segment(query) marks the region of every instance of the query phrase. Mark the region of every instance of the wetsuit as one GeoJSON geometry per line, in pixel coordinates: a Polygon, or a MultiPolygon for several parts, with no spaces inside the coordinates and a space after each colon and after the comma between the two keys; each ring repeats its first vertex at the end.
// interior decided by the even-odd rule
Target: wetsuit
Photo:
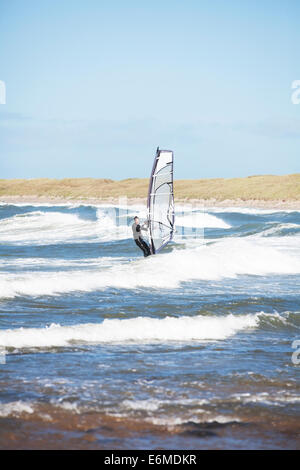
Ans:
{"type": "Polygon", "coordinates": [[[149,256],[151,254],[150,249],[146,242],[144,240],[142,235],[141,230],[147,230],[147,223],[142,226],[139,224],[132,223],[132,228],[134,240],[136,244],[143,252],[145,257],[149,256]]]}

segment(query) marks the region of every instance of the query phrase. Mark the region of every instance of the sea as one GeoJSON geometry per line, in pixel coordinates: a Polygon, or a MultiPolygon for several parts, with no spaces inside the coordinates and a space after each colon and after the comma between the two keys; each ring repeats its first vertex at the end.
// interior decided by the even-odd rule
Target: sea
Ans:
{"type": "Polygon", "coordinates": [[[136,214],[144,221],[147,215],[143,204],[129,205],[123,200],[114,204],[36,203],[0,204],[0,449],[295,449],[300,447],[300,211],[226,207],[201,207],[182,203],[176,205],[176,229],[173,240],[158,254],[145,258],[132,239],[131,225],[136,214]]]}

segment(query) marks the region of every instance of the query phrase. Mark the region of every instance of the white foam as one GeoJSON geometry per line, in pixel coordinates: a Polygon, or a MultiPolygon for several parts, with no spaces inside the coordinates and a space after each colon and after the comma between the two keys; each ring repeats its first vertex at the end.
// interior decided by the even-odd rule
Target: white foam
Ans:
{"type": "Polygon", "coordinates": [[[59,212],[50,212],[36,211],[23,214],[18,214],[12,217],[0,220],[0,237],[2,243],[27,244],[33,245],[42,243],[45,244],[85,241],[83,242],[105,241],[129,238],[132,234],[129,226],[123,225],[118,226],[113,211],[111,213],[99,208],[97,211],[97,220],[89,220],[83,219],[75,214],[67,214],[59,212]]]}
{"type": "Polygon", "coordinates": [[[109,267],[106,265],[92,270],[86,269],[57,272],[27,272],[19,274],[11,273],[0,274],[0,298],[10,298],[20,295],[38,296],[47,295],[56,295],[76,291],[88,292],[108,288],[121,288],[128,289],[145,288],[168,289],[179,288],[183,282],[198,280],[220,280],[224,278],[235,278],[241,275],[253,275],[262,276],[274,274],[300,274],[300,256],[293,246],[290,251],[276,247],[268,246],[268,239],[261,240],[243,239],[228,238],[222,241],[211,244],[183,250],[174,250],[170,253],[154,256],[147,259],[140,258],[134,261],[125,263],[118,263],[109,267]]]}
{"type": "Polygon", "coordinates": [[[176,217],[176,226],[191,227],[215,228],[222,228],[227,229],[232,227],[221,219],[215,216],[211,215],[207,213],[197,212],[192,212],[182,216],[178,215],[176,217]]]}
{"type": "Polygon", "coordinates": [[[300,210],[298,209],[287,209],[277,208],[275,207],[271,209],[254,208],[246,207],[231,206],[221,207],[205,207],[205,205],[203,206],[208,212],[221,213],[225,212],[230,213],[236,213],[256,215],[260,215],[278,213],[285,213],[300,212],[300,210]]]}
{"type": "Polygon", "coordinates": [[[166,407],[170,405],[174,406],[175,403],[177,407],[197,407],[197,412],[199,412],[199,407],[205,405],[209,404],[209,400],[205,399],[195,399],[191,398],[181,399],[158,399],[150,398],[152,399],[138,400],[124,400],[121,404],[122,408],[130,410],[155,411],[159,410],[158,409],[166,407]]]}
{"type": "Polygon", "coordinates": [[[80,413],[80,409],[79,405],[75,402],[71,402],[64,400],[51,400],[51,402],[55,407],[60,408],[67,411],[71,411],[76,413],[78,414],[80,413]]]}
{"type": "Polygon", "coordinates": [[[211,411],[205,410],[198,408],[196,412],[186,414],[182,417],[169,417],[171,416],[159,417],[153,416],[146,418],[147,421],[159,426],[167,426],[171,429],[179,425],[186,424],[187,422],[191,422],[199,424],[212,423],[216,422],[222,424],[233,422],[240,422],[240,419],[234,416],[215,415],[214,417],[206,418],[213,413],[211,411]]]}
{"type": "MultiPolygon", "coordinates": [[[[179,426],[193,419],[194,422],[199,422],[199,419],[194,417],[196,416],[194,415],[191,417],[186,417],[182,418],[176,417],[160,417],[149,417],[145,419],[148,422],[157,426],[160,426],[167,427],[171,430],[175,429],[174,428],[174,427],[179,426]]],[[[197,413],[201,413],[202,411],[200,408],[197,412],[197,413]]]]}
{"type": "Polygon", "coordinates": [[[161,319],[146,317],[138,317],[130,319],[105,319],[101,324],[78,324],[70,326],[61,326],[56,324],[42,328],[24,328],[0,330],[0,345],[5,348],[37,348],[70,346],[74,343],[114,343],[132,342],[136,343],[179,341],[196,341],[221,340],[231,336],[244,329],[257,327],[260,315],[254,314],[235,316],[231,314],[225,317],[211,316],[213,317],[201,316],[189,317],[185,316],[178,318],[168,317],[161,319]]]}
{"type": "Polygon", "coordinates": [[[283,223],[281,224],[277,224],[277,225],[270,228],[268,228],[256,235],[259,237],[274,236],[275,236],[281,232],[286,229],[300,229],[300,225],[299,224],[289,223],[283,223]]]}
{"type": "Polygon", "coordinates": [[[75,259],[67,259],[45,258],[15,258],[12,257],[0,259],[0,267],[7,268],[20,267],[33,270],[34,268],[45,267],[51,268],[56,267],[68,267],[72,268],[76,267],[93,266],[101,267],[106,266],[111,266],[114,264],[127,260],[127,258],[123,257],[101,257],[97,258],[75,259]]]}
{"type": "Polygon", "coordinates": [[[157,399],[150,399],[146,400],[125,400],[122,402],[122,406],[126,409],[133,410],[154,411],[158,410],[161,406],[162,406],[163,402],[157,399]]]}
{"type": "Polygon", "coordinates": [[[32,414],[34,411],[33,407],[31,402],[15,401],[14,402],[4,403],[0,403],[0,417],[14,416],[18,416],[23,413],[27,413],[32,414]]]}
{"type": "Polygon", "coordinates": [[[240,401],[246,404],[251,403],[261,403],[272,406],[283,406],[286,404],[296,404],[300,402],[300,397],[294,394],[290,394],[285,391],[281,391],[277,392],[271,393],[266,392],[262,392],[254,394],[247,393],[235,394],[231,396],[236,400],[240,401]]]}

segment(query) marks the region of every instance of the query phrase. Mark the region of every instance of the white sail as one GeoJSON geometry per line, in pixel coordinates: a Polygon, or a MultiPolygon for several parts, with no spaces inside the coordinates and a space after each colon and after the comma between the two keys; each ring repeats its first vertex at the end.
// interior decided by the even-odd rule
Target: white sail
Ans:
{"type": "Polygon", "coordinates": [[[156,154],[150,179],[148,197],[148,213],[149,229],[150,247],[152,255],[156,253],[172,239],[174,230],[174,222],[175,218],[174,211],[173,171],[173,152],[169,150],[159,150],[158,147],[156,154]]]}

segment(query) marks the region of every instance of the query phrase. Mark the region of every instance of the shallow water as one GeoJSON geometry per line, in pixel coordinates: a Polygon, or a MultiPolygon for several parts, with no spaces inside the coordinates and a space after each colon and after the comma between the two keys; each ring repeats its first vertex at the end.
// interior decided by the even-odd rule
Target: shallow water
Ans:
{"type": "Polygon", "coordinates": [[[299,444],[300,395],[299,390],[299,365],[292,362],[293,342],[300,339],[300,212],[209,208],[206,213],[178,206],[176,239],[160,254],[144,259],[131,238],[131,220],[134,215],[146,216],[144,207],[53,205],[14,205],[2,204],[0,212],[0,448],[296,448],[299,444]]]}

